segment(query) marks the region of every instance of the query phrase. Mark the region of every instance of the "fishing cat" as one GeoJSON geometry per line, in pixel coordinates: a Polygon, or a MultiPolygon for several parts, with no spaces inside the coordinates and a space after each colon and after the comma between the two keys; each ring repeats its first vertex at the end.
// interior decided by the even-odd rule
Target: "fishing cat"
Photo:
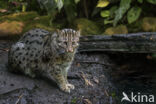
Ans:
{"type": "Polygon", "coordinates": [[[42,76],[54,80],[62,91],[70,93],[70,89],[74,89],[74,85],[68,83],[67,77],[68,69],[69,71],[71,65],[78,46],[79,46],[79,43],[80,31],[76,31],[72,29],[66,29],[58,30],[55,32],[51,33],[45,30],[41,29],[34,29],[25,33],[19,40],[19,41],[11,46],[8,57],[8,65],[10,66],[9,70],[15,72],[20,72],[33,78],[37,76],[42,76]]]}

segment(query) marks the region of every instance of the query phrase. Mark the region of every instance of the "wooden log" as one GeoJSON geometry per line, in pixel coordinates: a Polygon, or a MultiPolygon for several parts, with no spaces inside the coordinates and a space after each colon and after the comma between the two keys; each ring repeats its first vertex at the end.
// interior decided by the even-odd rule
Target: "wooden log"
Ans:
{"type": "Polygon", "coordinates": [[[80,52],[98,51],[116,52],[136,53],[156,53],[156,32],[143,32],[141,33],[124,34],[108,36],[109,35],[100,35],[88,36],[84,36],[80,38],[80,46],[78,50],[80,52]]]}

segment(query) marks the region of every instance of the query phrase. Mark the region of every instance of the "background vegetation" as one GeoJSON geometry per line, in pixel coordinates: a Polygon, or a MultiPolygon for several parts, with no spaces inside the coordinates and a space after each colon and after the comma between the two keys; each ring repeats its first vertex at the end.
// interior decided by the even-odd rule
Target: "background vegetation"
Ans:
{"type": "Polygon", "coordinates": [[[17,16],[15,20],[26,21],[27,26],[25,32],[29,29],[35,27],[33,26],[36,22],[38,25],[38,27],[40,27],[48,29],[53,28],[52,30],[56,28],[70,28],[81,29],[83,33],[84,34],[88,35],[88,34],[92,35],[93,34],[105,34],[126,33],[130,32],[151,31],[156,31],[156,20],[154,17],[156,16],[156,0],[0,0],[0,15],[2,18],[1,17],[0,21],[2,21],[6,20],[6,16],[17,13],[22,13],[23,17],[21,16],[17,16]],[[151,19],[153,24],[147,27],[146,22],[151,22],[151,19]],[[26,17],[24,13],[28,13],[28,16],[26,17]],[[31,26],[27,24],[33,24],[31,26]],[[144,18],[147,17],[149,18],[144,18]]]}

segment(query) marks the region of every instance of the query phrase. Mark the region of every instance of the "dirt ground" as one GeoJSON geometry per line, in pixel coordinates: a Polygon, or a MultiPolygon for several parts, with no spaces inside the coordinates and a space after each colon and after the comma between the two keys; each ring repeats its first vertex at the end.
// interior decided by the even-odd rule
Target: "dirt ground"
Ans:
{"type": "Polygon", "coordinates": [[[100,53],[101,54],[93,53],[77,53],[75,59],[73,63],[70,71],[68,75],[69,82],[75,85],[75,89],[71,91],[70,95],[59,90],[55,83],[52,82],[44,79],[33,79],[28,77],[24,75],[21,75],[8,72],[6,65],[7,61],[8,49],[11,44],[10,42],[6,41],[0,41],[0,104],[116,104],[115,87],[114,89],[112,84],[109,80],[108,81],[109,77],[107,73],[109,69],[110,70],[112,66],[109,57],[104,54],[100,53]]]}

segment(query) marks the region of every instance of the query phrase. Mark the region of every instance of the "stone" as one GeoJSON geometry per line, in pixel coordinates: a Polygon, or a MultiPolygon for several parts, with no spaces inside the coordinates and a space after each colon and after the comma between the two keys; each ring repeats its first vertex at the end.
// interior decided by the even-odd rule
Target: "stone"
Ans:
{"type": "Polygon", "coordinates": [[[110,35],[117,34],[127,34],[128,32],[128,30],[126,26],[124,25],[120,25],[115,27],[110,27],[105,30],[104,34],[110,35]]]}
{"type": "Polygon", "coordinates": [[[23,22],[13,21],[5,21],[1,23],[0,24],[0,28],[1,26],[0,31],[0,36],[10,35],[21,34],[23,30],[24,24],[23,22]]]}
{"type": "Polygon", "coordinates": [[[142,28],[143,30],[147,32],[156,32],[156,17],[145,17],[144,19],[143,17],[142,28]]]}
{"type": "Polygon", "coordinates": [[[50,31],[54,31],[55,29],[55,27],[53,26],[49,26],[50,17],[48,16],[41,16],[36,13],[38,12],[22,12],[18,13],[15,13],[3,16],[1,16],[0,21],[0,37],[12,36],[21,35],[26,32],[34,28],[40,28],[50,31]]]}

